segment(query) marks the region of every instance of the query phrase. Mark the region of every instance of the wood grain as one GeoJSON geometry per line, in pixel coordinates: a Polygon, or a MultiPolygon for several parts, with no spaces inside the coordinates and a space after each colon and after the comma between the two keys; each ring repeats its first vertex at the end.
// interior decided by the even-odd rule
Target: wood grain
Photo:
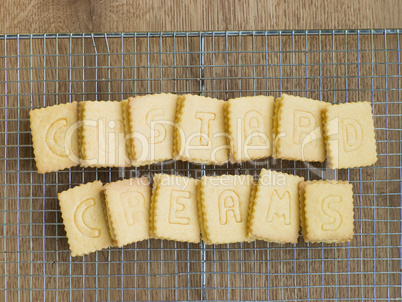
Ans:
{"type": "MultiPolygon", "coordinates": [[[[356,236],[348,246],[334,246],[307,245],[301,241],[295,246],[272,244],[261,242],[207,247],[204,262],[198,245],[152,240],[71,260],[56,197],[58,192],[79,184],[97,179],[107,182],[119,179],[120,175],[116,169],[73,169],[43,176],[36,173],[31,144],[28,116],[30,106],[39,107],[76,100],[95,99],[121,99],[136,93],[158,92],[201,93],[200,39],[180,37],[157,39],[138,38],[110,39],[107,45],[104,38],[51,39],[23,40],[1,40],[0,48],[0,183],[7,186],[0,186],[0,252],[0,279],[0,301],[29,301],[82,301],[185,300],[296,300],[351,299],[362,300],[400,298],[400,194],[401,190],[400,99],[400,35],[385,36],[356,35],[310,36],[227,37],[206,37],[204,63],[205,94],[223,99],[266,92],[278,96],[282,91],[334,102],[364,100],[373,101],[379,158],[375,167],[338,171],[339,178],[354,181],[356,236]],[[202,264],[205,264],[205,281],[201,280],[202,264]]],[[[330,1],[238,1],[207,0],[173,1],[85,1],[5,0],[0,7],[0,33],[175,31],[362,28],[401,28],[402,1],[330,1]]],[[[268,159],[269,167],[312,178],[323,177],[307,171],[302,163],[268,159]]],[[[199,178],[199,166],[179,163],[164,165],[163,172],[185,174],[199,178]]],[[[257,173],[260,167],[251,162],[236,167],[240,173],[257,173]]],[[[235,169],[224,167],[206,168],[206,174],[235,173],[235,169]]],[[[142,167],[137,172],[144,176],[150,170],[142,167]]],[[[161,172],[161,166],[152,166],[152,173],[161,172]]],[[[135,176],[131,171],[126,171],[124,178],[135,176]]]]}
{"type": "Polygon", "coordinates": [[[53,1],[45,0],[6,0],[1,4],[0,15],[0,34],[37,33],[95,32],[171,31],[249,30],[286,29],[360,29],[383,28],[402,28],[402,2],[398,0],[294,0],[190,0],[186,1],[176,0],[149,0],[145,1],[131,0],[117,0],[113,1],[103,0],[96,1],[86,0],[57,0],[53,1]]]}
{"type": "MultiPolygon", "coordinates": [[[[400,298],[400,194],[401,190],[400,99],[400,35],[356,35],[309,35],[205,37],[203,45],[198,37],[135,38],[94,38],[32,39],[9,39],[0,45],[0,83],[8,82],[0,87],[0,181],[7,186],[0,186],[0,252],[0,285],[0,301],[32,300],[88,301],[177,300],[288,300],[356,299],[360,300],[400,298]],[[338,178],[353,181],[355,196],[355,237],[349,245],[307,245],[302,240],[295,246],[260,242],[207,247],[204,260],[200,246],[156,240],[143,242],[71,259],[56,197],[57,193],[70,187],[98,179],[105,183],[122,178],[117,169],[73,169],[44,175],[37,174],[32,152],[28,115],[31,107],[41,107],[72,100],[103,99],[121,99],[136,94],[161,92],[200,93],[223,99],[254,94],[270,94],[277,96],[285,92],[338,103],[357,100],[373,101],[379,158],[374,167],[338,171],[338,178]],[[202,44],[204,48],[204,65],[199,64],[202,44]],[[201,90],[201,68],[205,79],[205,88],[201,90]]],[[[232,173],[257,174],[262,166],[314,179],[324,176],[315,174],[301,162],[270,160],[233,166],[206,167],[206,175],[232,173]]],[[[178,162],[137,169],[140,176],[160,172],[200,177],[200,166],[178,162]]],[[[134,177],[134,170],[127,169],[123,178],[134,177]]],[[[333,172],[324,170],[326,177],[334,177],[333,172]]]]}

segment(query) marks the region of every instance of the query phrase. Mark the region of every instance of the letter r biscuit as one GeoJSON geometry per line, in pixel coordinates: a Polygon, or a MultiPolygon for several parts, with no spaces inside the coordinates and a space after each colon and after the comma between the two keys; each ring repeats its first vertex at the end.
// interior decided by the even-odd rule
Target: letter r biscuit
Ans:
{"type": "Polygon", "coordinates": [[[151,195],[149,181],[147,177],[141,178],[134,178],[122,180],[106,184],[103,188],[106,208],[106,218],[108,222],[111,238],[116,241],[118,247],[128,244],[144,240],[149,238],[149,207],[151,195]]]}

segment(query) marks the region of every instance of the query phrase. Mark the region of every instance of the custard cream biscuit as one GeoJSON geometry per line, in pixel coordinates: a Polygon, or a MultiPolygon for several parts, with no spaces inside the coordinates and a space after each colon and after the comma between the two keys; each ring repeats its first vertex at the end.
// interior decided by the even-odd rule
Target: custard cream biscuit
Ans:
{"type": "Polygon", "coordinates": [[[324,129],[329,167],[333,169],[360,167],[373,165],[377,160],[376,142],[375,137],[372,109],[370,103],[366,102],[357,102],[355,103],[348,103],[329,106],[323,110],[323,118],[325,122],[324,129]]]}
{"type": "Polygon", "coordinates": [[[284,243],[297,243],[299,235],[300,224],[299,213],[299,193],[298,184],[304,180],[303,178],[298,176],[262,169],[256,191],[253,199],[248,222],[248,231],[251,237],[271,242],[284,243]]]}
{"type": "Polygon", "coordinates": [[[223,175],[210,177],[206,176],[202,177],[199,189],[200,216],[202,214],[202,238],[205,244],[219,244],[254,241],[254,239],[249,237],[247,230],[247,222],[249,202],[255,184],[251,175],[223,175]]]}
{"type": "Polygon", "coordinates": [[[102,182],[98,181],[81,185],[58,194],[59,203],[63,221],[65,227],[66,233],[72,256],[81,256],[98,250],[105,249],[115,244],[110,235],[107,222],[104,215],[104,205],[102,202],[102,182]]]}
{"type": "Polygon", "coordinates": [[[304,187],[304,193],[301,187],[301,194],[304,194],[304,216],[305,231],[303,234],[305,242],[315,242],[332,243],[347,242],[352,239],[354,233],[353,228],[354,218],[352,185],[345,181],[317,181],[319,182],[307,183],[304,187]]]}
{"type": "Polygon", "coordinates": [[[275,99],[271,96],[253,96],[251,97],[242,97],[228,100],[225,107],[226,126],[230,141],[230,162],[234,163],[265,158],[272,154],[272,127],[275,99]]]}
{"type": "Polygon", "coordinates": [[[283,159],[317,162],[323,162],[326,157],[325,145],[323,135],[322,110],[330,105],[330,103],[284,94],[276,100],[276,104],[274,121],[275,137],[275,157],[283,159]]]}
{"type": "Polygon", "coordinates": [[[122,180],[106,184],[103,188],[106,208],[106,218],[108,221],[110,235],[116,242],[119,247],[128,244],[144,240],[149,238],[149,210],[151,195],[150,183],[147,177],[141,177],[122,180]]]}
{"type": "Polygon", "coordinates": [[[78,111],[77,101],[72,103],[62,104],[30,111],[30,125],[35,159],[38,173],[46,173],[61,170],[72,167],[77,166],[79,162],[78,137],[77,134],[79,126],[77,109],[78,111]]]}
{"type": "Polygon", "coordinates": [[[179,97],[176,115],[176,128],[174,140],[174,153],[175,158],[185,161],[203,164],[211,164],[222,165],[228,161],[228,141],[225,129],[224,106],[225,101],[206,97],[187,94],[179,97]]]}
{"type": "Polygon", "coordinates": [[[128,148],[130,157],[132,161],[132,166],[138,166],[145,165],[172,159],[173,155],[173,139],[176,110],[176,103],[178,96],[173,94],[155,94],[151,95],[137,96],[124,101],[127,105],[126,110],[127,117],[125,121],[128,125],[130,136],[128,148]]]}
{"type": "Polygon", "coordinates": [[[81,165],[85,167],[126,167],[131,165],[130,161],[126,152],[126,138],[125,129],[123,121],[123,104],[119,101],[87,101],[79,103],[79,117],[82,122],[82,126],[79,135],[81,161],[81,165]]]}
{"type": "Polygon", "coordinates": [[[164,239],[184,242],[195,243],[200,243],[200,229],[197,205],[197,186],[198,180],[191,178],[180,176],[164,174],[156,174],[153,180],[154,181],[152,193],[151,206],[150,221],[152,237],[158,239],[164,239]]]}

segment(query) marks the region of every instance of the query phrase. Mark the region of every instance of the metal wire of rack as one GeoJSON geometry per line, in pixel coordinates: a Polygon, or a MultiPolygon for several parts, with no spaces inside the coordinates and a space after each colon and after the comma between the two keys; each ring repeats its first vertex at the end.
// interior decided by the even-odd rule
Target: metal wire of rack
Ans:
{"type": "Polygon", "coordinates": [[[0,35],[0,289],[0,301],[31,300],[40,301],[135,300],[151,301],[160,300],[326,300],[401,300],[402,258],[401,190],[402,162],[401,123],[401,30],[340,30],[336,31],[277,31],[81,34],[0,35]],[[207,166],[178,162],[168,162],[140,168],[114,169],[88,169],[78,168],[42,175],[36,173],[29,128],[29,109],[78,100],[123,99],[133,95],[158,92],[193,93],[225,99],[233,97],[261,94],[278,96],[283,92],[338,103],[353,101],[370,101],[373,107],[378,147],[378,162],[372,167],[333,171],[328,170],[325,164],[308,165],[304,163],[269,159],[233,165],[207,166]],[[57,201],[57,193],[70,187],[97,179],[107,182],[139,175],[152,175],[161,172],[195,177],[233,173],[247,173],[257,176],[262,167],[302,175],[307,179],[328,178],[348,179],[353,185],[355,196],[355,238],[348,244],[307,244],[300,238],[299,243],[282,245],[262,242],[210,246],[155,240],[151,240],[129,245],[121,249],[114,248],[71,259],[57,201]]]}

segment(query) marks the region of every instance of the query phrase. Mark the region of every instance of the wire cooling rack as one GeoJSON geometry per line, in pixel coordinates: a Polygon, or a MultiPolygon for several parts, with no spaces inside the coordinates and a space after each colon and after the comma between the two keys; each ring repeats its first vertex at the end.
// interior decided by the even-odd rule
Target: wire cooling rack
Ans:
{"type": "Polygon", "coordinates": [[[84,34],[0,35],[0,288],[0,301],[33,301],[208,300],[401,300],[401,226],[401,121],[401,30],[362,30],[358,31],[286,31],[84,34]],[[241,96],[264,94],[278,96],[283,92],[336,103],[352,101],[370,101],[373,107],[378,147],[378,163],[370,167],[331,171],[323,164],[308,165],[303,163],[270,159],[233,165],[205,166],[180,162],[164,163],[139,168],[115,169],[87,169],[79,168],[41,175],[36,173],[29,127],[29,109],[74,101],[111,99],[120,100],[133,95],[158,92],[193,93],[225,99],[241,96]],[[107,182],[130,177],[163,173],[180,174],[195,177],[233,173],[247,173],[256,176],[263,167],[303,176],[307,179],[330,178],[347,179],[353,184],[355,209],[355,238],[348,244],[305,244],[301,237],[298,244],[275,244],[260,242],[210,246],[155,240],[151,240],[98,252],[83,257],[71,258],[56,197],[58,192],[97,179],[107,182]]]}

